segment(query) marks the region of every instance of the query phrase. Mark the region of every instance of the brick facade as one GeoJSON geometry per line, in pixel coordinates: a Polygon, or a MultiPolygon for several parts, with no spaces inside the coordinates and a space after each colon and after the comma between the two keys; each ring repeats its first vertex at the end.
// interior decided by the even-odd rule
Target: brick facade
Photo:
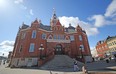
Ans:
{"type": "Polygon", "coordinates": [[[96,46],[96,49],[98,57],[104,58],[107,51],[109,50],[106,40],[101,40],[103,41],[99,41],[96,46]]]}
{"type": "Polygon", "coordinates": [[[43,25],[41,22],[36,19],[35,21],[31,23],[31,26],[29,26],[23,23],[22,27],[20,27],[17,35],[16,38],[13,51],[12,64],[12,66],[28,66],[41,65],[42,63],[43,62],[47,61],[53,58],[53,56],[58,54],[59,55],[67,55],[78,60],[80,59],[80,56],[84,55],[85,59],[88,57],[91,57],[91,54],[90,49],[86,32],[83,30],[82,29],[79,25],[75,28],[69,24],[69,27],[65,28],[60,22],[55,13],[54,13],[50,21],[50,26],[43,25]],[[81,54],[80,46],[82,46],[82,52],[81,54]],[[43,59],[44,56],[44,59],[41,60],[40,58],[41,54],[43,59]],[[41,48],[40,47],[45,49],[42,50],[38,50],[41,48]],[[32,44],[32,47],[29,46],[32,44]]]}

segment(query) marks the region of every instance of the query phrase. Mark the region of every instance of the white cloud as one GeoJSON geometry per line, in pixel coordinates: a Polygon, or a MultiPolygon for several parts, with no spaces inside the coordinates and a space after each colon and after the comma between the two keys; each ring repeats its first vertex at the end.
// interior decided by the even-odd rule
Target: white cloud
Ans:
{"type": "Polygon", "coordinates": [[[113,0],[109,6],[108,6],[106,11],[105,14],[93,15],[92,17],[88,18],[89,21],[93,21],[94,22],[94,26],[97,27],[101,27],[107,25],[115,25],[116,23],[115,19],[116,21],[116,0],[113,0]]]}
{"type": "Polygon", "coordinates": [[[9,51],[12,51],[13,50],[14,42],[15,41],[11,41],[7,40],[0,43],[0,55],[1,57],[4,52],[4,56],[8,56],[9,51]]]}
{"type": "Polygon", "coordinates": [[[30,15],[34,15],[33,10],[31,8],[29,12],[30,12],[30,15]]]}
{"type": "Polygon", "coordinates": [[[92,57],[97,57],[97,52],[95,47],[92,47],[91,51],[92,57]]]}
{"type": "Polygon", "coordinates": [[[73,26],[77,26],[77,25],[79,22],[78,23],[79,19],[78,17],[71,17],[61,16],[63,17],[59,17],[59,19],[63,26],[64,24],[66,28],[67,26],[68,28],[69,24],[70,22],[73,26]]]}
{"type": "Polygon", "coordinates": [[[20,4],[24,2],[24,0],[15,0],[14,3],[16,4],[20,4]]]}
{"type": "Polygon", "coordinates": [[[83,29],[86,31],[87,35],[91,36],[89,35],[95,35],[99,33],[97,28],[86,22],[79,20],[79,18],[77,17],[70,17],[62,16],[64,17],[59,17],[59,19],[62,25],[64,25],[66,27],[70,26],[69,25],[70,22],[71,24],[71,25],[75,27],[79,24],[82,28],[83,29]]]}
{"type": "Polygon", "coordinates": [[[100,27],[104,25],[105,25],[105,20],[104,16],[100,15],[95,15],[91,17],[91,20],[95,20],[94,26],[95,25],[96,27],[100,27]]]}
{"type": "Polygon", "coordinates": [[[116,16],[116,0],[113,0],[109,6],[108,7],[105,14],[106,17],[111,17],[116,16]]]}

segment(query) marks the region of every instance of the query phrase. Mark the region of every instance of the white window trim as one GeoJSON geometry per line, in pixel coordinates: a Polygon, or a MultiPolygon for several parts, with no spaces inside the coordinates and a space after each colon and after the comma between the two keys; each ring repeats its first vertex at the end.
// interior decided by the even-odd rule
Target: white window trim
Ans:
{"type": "Polygon", "coordinates": [[[29,52],[34,52],[35,48],[35,44],[34,43],[30,43],[29,52]],[[33,45],[33,50],[32,48],[33,45]]]}

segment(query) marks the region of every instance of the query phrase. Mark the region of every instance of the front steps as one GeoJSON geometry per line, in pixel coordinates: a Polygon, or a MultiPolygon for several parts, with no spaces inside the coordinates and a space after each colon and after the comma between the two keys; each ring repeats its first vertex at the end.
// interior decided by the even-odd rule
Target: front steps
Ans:
{"type": "MultiPolygon", "coordinates": [[[[51,60],[45,64],[41,67],[40,68],[40,69],[51,70],[62,70],[73,71],[73,65],[75,60],[66,55],[55,55],[55,57],[51,60]]],[[[79,69],[80,68],[81,68],[83,64],[84,63],[78,62],[79,69]]]]}

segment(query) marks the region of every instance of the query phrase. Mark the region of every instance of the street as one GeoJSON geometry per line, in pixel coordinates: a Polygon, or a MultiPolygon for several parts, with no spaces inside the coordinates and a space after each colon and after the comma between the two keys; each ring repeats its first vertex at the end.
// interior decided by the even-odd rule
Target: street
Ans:
{"type": "MultiPolygon", "coordinates": [[[[22,69],[24,68],[12,68],[12,69],[8,67],[7,68],[7,64],[5,65],[1,64],[3,65],[0,65],[0,74],[81,74],[82,72],[81,71],[77,72],[67,72],[59,71],[55,70],[57,71],[42,70],[41,70],[37,68],[35,69],[36,68],[31,69],[33,68],[29,69],[28,67],[28,69],[26,68],[22,69]]],[[[115,60],[112,60],[108,63],[107,63],[103,60],[101,61],[99,61],[91,63],[87,63],[86,65],[89,72],[103,72],[112,73],[116,73],[116,62],[113,61],[115,60]]]]}

